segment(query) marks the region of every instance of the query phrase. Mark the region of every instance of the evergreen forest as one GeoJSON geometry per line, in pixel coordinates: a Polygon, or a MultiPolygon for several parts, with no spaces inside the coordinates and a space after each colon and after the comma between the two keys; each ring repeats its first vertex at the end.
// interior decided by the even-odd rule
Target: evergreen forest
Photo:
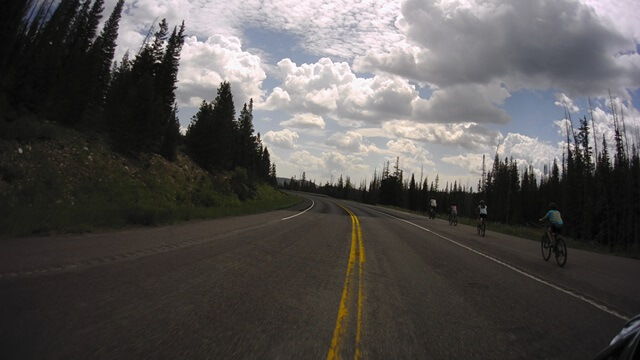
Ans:
{"type": "Polygon", "coordinates": [[[275,184],[275,165],[271,164],[268,151],[254,131],[252,110],[253,102],[245,104],[237,119],[230,85],[227,81],[220,84],[217,97],[210,102],[204,102],[192,120],[185,137],[181,133],[175,92],[181,51],[185,35],[185,23],[172,27],[163,19],[151,25],[145,40],[136,53],[127,53],[118,61],[114,61],[119,24],[126,1],[119,0],[100,30],[105,0],[28,0],[24,1],[3,1],[0,6],[1,40],[4,44],[0,60],[0,108],[5,129],[22,120],[25,114],[31,114],[40,121],[52,122],[89,134],[107,139],[112,149],[131,158],[158,155],[175,162],[178,152],[185,153],[211,174],[229,178],[230,185],[241,200],[252,197],[257,183],[275,184]]]}
{"type": "Polygon", "coordinates": [[[596,134],[586,116],[580,119],[574,128],[572,119],[567,115],[566,128],[567,137],[562,159],[557,159],[549,166],[545,166],[542,176],[536,176],[533,167],[522,167],[512,158],[500,158],[496,152],[491,169],[484,170],[475,190],[456,182],[440,184],[437,173],[431,182],[428,175],[423,180],[412,174],[408,177],[404,174],[398,157],[392,169],[389,162],[384,165],[381,173],[374,173],[369,183],[353,184],[348,176],[340,176],[337,181],[319,185],[306,179],[306,174],[302,173],[299,179],[292,178],[284,183],[284,188],[320,193],[335,197],[373,204],[383,204],[426,213],[429,200],[435,198],[438,205],[438,212],[446,214],[449,206],[455,203],[461,216],[474,218],[480,200],[484,200],[488,207],[489,221],[511,225],[533,227],[540,226],[537,220],[545,215],[551,202],[555,202],[564,220],[563,234],[575,240],[618,252],[637,253],[640,249],[640,159],[638,145],[639,135],[628,133],[623,114],[610,96],[610,112],[614,134],[613,138],[608,138],[603,134],[596,134]]]}

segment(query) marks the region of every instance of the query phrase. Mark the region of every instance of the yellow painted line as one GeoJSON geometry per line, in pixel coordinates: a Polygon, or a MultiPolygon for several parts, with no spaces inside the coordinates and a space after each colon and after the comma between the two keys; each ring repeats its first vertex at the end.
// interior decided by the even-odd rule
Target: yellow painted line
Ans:
{"type": "Polygon", "coordinates": [[[364,295],[363,294],[363,272],[365,259],[365,255],[363,243],[362,238],[362,233],[359,220],[353,213],[353,218],[355,219],[357,226],[358,240],[360,247],[358,289],[358,314],[357,321],[356,344],[356,349],[355,358],[356,360],[360,359],[361,355],[361,350],[360,346],[361,342],[362,324],[362,315],[364,295]]]}
{"type": "Polygon", "coordinates": [[[362,280],[365,258],[361,227],[358,219],[353,212],[341,205],[340,206],[350,215],[352,223],[350,254],[344,286],[333,336],[330,349],[327,356],[327,360],[340,359],[340,350],[347,335],[349,316],[350,313],[348,307],[350,300],[353,295],[351,278],[355,267],[356,261],[358,261],[358,285],[356,341],[355,353],[354,358],[359,359],[361,355],[360,347],[363,299],[362,280]]]}

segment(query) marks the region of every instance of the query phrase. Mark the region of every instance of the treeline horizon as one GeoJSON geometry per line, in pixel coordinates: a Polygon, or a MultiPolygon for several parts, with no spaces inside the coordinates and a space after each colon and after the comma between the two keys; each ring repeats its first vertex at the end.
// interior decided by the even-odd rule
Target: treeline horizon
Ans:
{"type": "Polygon", "coordinates": [[[592,131],[586,116],[579,120],[579,127],[575,130],[572,119],[567,115],[566,128],[566,146],[561,160],[554,159],[550,169],[546,167],[542,175],[538,179],[532,166],[521,169],[516,161],[509,157],[502,159],[496,152],[492,168],[479,180],[475,193],[472,188],[456,183],[447,183],[442,189],[437,173],[430,184],[427,177],[422,181],[416,181],[414,173],[407,179],[402,171],[398,157],[392,170],[388,161],[380,173],[374,172],[372,180],[368,184],[364,181],[357,186],[352,183],[349,177],[340,175],[337,182],[318,185],[313,181],[307,180],[304,171],[300,179],[291,178],[283,184],[282,188],[318,193],[334,197],[367,203],[395,206],[424,213],[428,211],[428,200],[436,198],[439,213],[446,213],[451,204],[455,203],[461,216],[474,218],[479,201],[484,199],[489,209],[489,221],[512,225],[533,226],[549,209],[548,205],[553,202],[558,206],[564,221],[563,234],[581,242],[592,243],[619,251],[638,251],[640,247],[640,158],[637,143],[629,141],[623,114],[616,107],[610,97],[613,138],[608,139],[605,134],[599,135],[592,131]],[[609,142],[614,143],[614,152],[610,153],[609,142]]]}
{"type": "Polygon", "coordinates": [[[217,97],[208,104],[205,100],[198,113],[191,120],[186,136],[181,135],[175,91],[181,51],[184,43],[185,24],[171,28],[165,19],[152,25],[137,54],[126,53],[118,63],[114,59],[119,25],[125,1],[119,0],[100,31],[99,26],[104,8],[104,0],[28,0],[3,2],[0,6],[0,20],[3,24],[0,38],[5,46],[0,56],[0,111],[5,122],[20,121],[21,116],[28,114],[91,134],[104,135],[109,141],[113,150],[134,158],[147,154],[157,154],[170,161],[175,161],[180,148],[203,168],[212,174],[228,172],[232,187],[241,198],[251,197],[257,181],[275,185],[275,164],[271,164],[267,148],[263,146],[259,135],[254,135],[252,108],[252,101],[245,105],[238,119],[235,118],[235,110],[229,82],[221,82],[217,97]]]}

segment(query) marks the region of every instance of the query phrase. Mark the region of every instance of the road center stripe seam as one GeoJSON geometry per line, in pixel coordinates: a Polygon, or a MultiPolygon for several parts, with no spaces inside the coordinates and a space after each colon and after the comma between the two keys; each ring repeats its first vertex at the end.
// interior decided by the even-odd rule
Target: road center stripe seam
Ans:
{"type": "Polygon", "coordinates": [[[355,214],[345,207],[338,204],[338,206],[342,207],[350,216],[352,224],[350,253],[346,277],[344,284],[342,296],[330,349],[327,356],[327,360],[339,359],[343,340],[347,334],[349,315],[348,302],[349,304],[352,294],[352,278],[356,261],[358,261],[358,268],[357,279],[358,283],[357,300],[357,310],[356,341],[354,358],[359,359],[361,354],[360,349],[361,331],[362,311],[364,294],[363,296],[362,282],[363,270],[365,258],[364,253],[364,248],[362,240],[362,233],[359,221],[355,214]]]}

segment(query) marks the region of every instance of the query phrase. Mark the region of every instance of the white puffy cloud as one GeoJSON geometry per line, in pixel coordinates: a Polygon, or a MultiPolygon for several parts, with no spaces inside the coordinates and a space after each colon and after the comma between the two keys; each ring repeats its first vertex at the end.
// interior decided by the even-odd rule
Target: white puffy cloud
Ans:
{"type": "MultiPolygon", "coordinates": [[[[612,106],[611,99],[593,99],[593,110],[589,119],[594,121],[589,123],[591,135],[590,141],[594,150],[603,151],[602,142],[603,136],[606,140],[610,154],[613,154],[615,150],[614,131],[614,118],[611,112],[612,106]],[[592,141],[594,137],[597,138],[597,142],[592,141]]],[[[625,141],[631,143],[640,144],[640,112],[629,99],[613,98],[613,106],[616,112],[618,121],[620,126],[624,126],[627,136],[625,141]]],[[[566,132],[563,127],[563,122],[557,126],[566,134],[566,132]]]]}
{"type": "Polygon", "coordinates": [[[345,150],[355,152],[359,152],[363,146],[363,136],[355,132],[349,131],[345,133],[335,133],[327,139],[326,144],[334,146],[341,150],[345,150]]]}
{"type": "MultiPolygon", "coordinates": [[[[563,146],[562,142],[555,144],[550,144],[522,134],[516,133],[510,133],[502,140],[498,150],[498,156],[501,161],[506,158],[513,159],[518,165],[520,172],[532,165],[536,176],[540,176],[545,165],[549,166],[553,163],[554,159],[558,160],[562,158],[563,146]]],[[[496,147],[492,148],[487,146],[482,153],[466,153],[454,155],[443,156],[440,160],[444,163],[455,165],[459,167],[468,173],[480,176],[482,173],[483,155],[484,156],[485,168],[486,172],[491,171],[494,161],[496,147]]]]}
{"type": "Polygon", "coordinates": [[[326,168],[325,160],[321,157],[315,156],[310,153],[306,150],[303,150],[292,153],[289,159],[290,162],[297,167],[302,171],[316,171],[326,168]]]}
{"type": "Polygon", "coordinates": [[[285,161],[285,166],[293,168],[296,173],[306,172],[307,179],[314,179],[317,177],[328,179],[333,178],[335,182],[340,175],[344,177],[349,176],[353,178],[354,175],[365,177],[369,170],[369,166],[365,164],[363,158],[353,155],[345,155],[336,151],[326,151],[319,154],[315,155],[306,150],[300,150],[292,153],[289,157],[288,161],[285,161]]]}
{"type": "Polygon", "coordinates": [[[282,84],[274,89],[264,102],[256,106],[261,109],[322,114],[327,114],[344,126],[360,126],[365,123],[377,124],[396,119],[405,119],[428,123],[455,123],[464,122],[487,123],[506,123],[511,119],[506,112],[498,107],[509,95],[508,91],[498,83],[483,85],[453,86],[446,89],[435,89],[429,99],[421,98],[415,85],[397,76],[377,75],[370,78],[357,77],[346,62],[336,63],[324,57],[316,63],[298,65],[287,59],[278,62],[280,75],[283,79],[282,84]]]}
{"type": "Polygon", "coordinates": [[[268,144],[287,149],[292,149],[296,147],[296,142],[299,137],[298,133],[287,129],[279,131],[269,131],[261,138],[268,144]]]}
{"type": "Polygon", "coordinates": [[[334,151],[329,151],[321,154],[329,171],[334,175],[339,174],[348,175],[352,173],[359,173],[368,170],[369,166],[365,164],[362,158],[354,155],[347,155],[334,151]]]}
{"type": "Polygon", "coordinates": [[[499,150],[499,155],[507,157],[511,157],[518,162],[519,166],[527,166],[531,165],[536,168],[541,169],[545,165],[552,163],[554,159],[561,159],[562,155],[562,150],[558,144],[554,145],[542,142],[538,139],[517,133],[509,133],[504,139],[499,150]]]}
{"type": "Polygon", "coordinates": [[[555,95],[556,101],[553,103],[557,106],[565,109],[572,113],[578,112],[580,110],[578,106],[574,104],[573,100],[563,93],[556,93],[555,95]]]}
{"type": "Polygon", "coordinates": [[[431,154],[424,148],[419,146],[413,141],[406,139],[399,139],[395,140],[391,140],[387,142],[387,147],[392,154],[400,157],[403,164],[403,168],[414,173],[424,165],[433,166],[435,164],[431,158],[431,154]]]}
{"type": "Polygon", "coordinates": [[[325,124],[324,119],[318,115],[307,113],[303,113],[299,114],[295,114],[290,120],[284,121],[279,124],[282,126],[303,129],[325,129],[325,124]]]}
{"type": "Polygon", "coordinates": [[[247,102],[252,98],[257,102],[262,96],[261,84],[267,76],[261,66],[261,61],[259,57],[242,50],[242,44],[238,38],[219,35],[213,35],[205,41],[199,41],[195,36],[187,37],[181,54],[181,64],[178,75],[178,87],[177,96],[181,104],[187,104],[193,106],[198,106],[202,100],[211,101],[216,97],[218,88],[221,82],[227,80],[231,85],[232,91],[236,105],[247,102]]]}
{"type": "Polygon", "coordinates": [[[280,109],[287,108],[291,101],[291,97],[288,92],[284,90],[280,87],[275,87],[272,91],[268,98],[264,102],[255,104],[257,109],[270,110],[276,110],[280,109]]]}
{"type": "Polygon", "coordinates": [[[315,64],[303,64],[299,66],[288,59],[283,60],[278,63],[283,82],[280,86],[275,88],[263,103],[256,105],[260,108],[272,110],[276,109],[294,112],[308,112],[318,114],[329,114],[342,125],[351,126],[354,122],[378,124],[392,119],[410,119],[427,123],[452,123],[456,122],[505,123],[510,119],[504,111],[496,107],[508,97],[507,91],[497,84],[482,86],[453,87],[445,90],[436,90],[429,99],[420,98],[416,86],[397,76],[382,75],[369,78],[356,77],[347,63],[336,63],[324,57],[315,64]]]}
{"type": "Polygon", "coordinates": [[[485,156],[485,168],[487,171],[490,170],[493,163],[493,158],[485,154],[471,153],[465,153],[461,154],[449,156],[445,156],[441,158],[442,162],[454,165],[459,167],[464,170],[468,173],[480,176],[482,175],[483,154],[485,156]]]}
{"type": "Polygon", "coordinates": [[[422,124],[406,121],[394,121],[383,124],[382,128],[387,133],[397,137],[430,143],[454,146],[471,150],[482,148],[486,146],[495,146],[500,136],[498,131],[488,129],[475,123],[449,124],[422,124]]]}

